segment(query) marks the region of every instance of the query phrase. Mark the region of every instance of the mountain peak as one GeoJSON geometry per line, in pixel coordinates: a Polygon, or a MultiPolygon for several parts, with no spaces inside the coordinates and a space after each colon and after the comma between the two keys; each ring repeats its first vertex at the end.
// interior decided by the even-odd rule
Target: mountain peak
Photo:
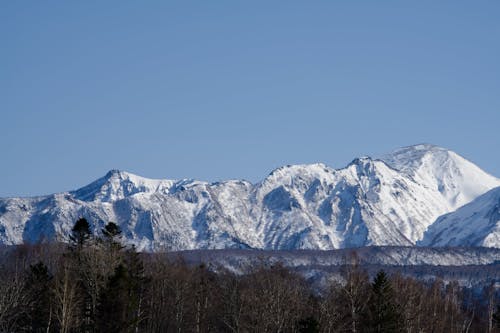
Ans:
{"type": "Polygon", "coordinates": [[[111,178],[111,177],[127,173],[123,171],[118,169],[112,169],[110,170],[106,173],[105,178],[111,178]]]}
{"type": "Polygon", "coordinates": [[[383,159],[393,159],[397,158],[406,159],[410,159],[420,158],[425,155],[429,153],[436,154],[449,152],[449,150],[445,148],[432,144],[426,143],[422,143],[414,145],[402,147],[394,150],[390,153],[383,156],[383,159]]]}
{"type": "Polygon", "coordinates": [[[286,165],[275,169],[264,179],[262,183],[267,183],[282,182],[287,183],[296,178],[322,179],[326,178],[330,178],[335,172],[335,170],[322,163],[316,163],[312,164],[308,164],[286,165]]]}
{"type": "Polygon", "coordinates": [[[426,144],[419,144],[400,148],[393,151],[392,152],[381,157],[382,160],[392,167],[398,170],[411,173],[414,172],[424,164],[429,163],[434,163],[437,168],[443,163],[450,158],[450,153],[454,154],[453,152],[445,148],[431,144],[424,143],[426,144]]]}
{"type": "Polygon", "coordinates": [[[373,162],[373,160],[371,157],[367,156],[363,156],[356,158],[349,163],[349,165],[362,165],[369,164],[373,162]]]}
{"type": "Polygon", "coordinates": [[[132,177],[141,178],[143,178],[142,177],[134,175],[125,171],[117,169],[112,169],[108,171],[102,179],[107,179],[105,180],[109,181],[112,179],[128,179],[132,177]]]}
{"type": "Polygon", "coordinates": [[[404,149],[423,150],[431,151],[444,150],[448,150],[444,148],[436,145],[435,144],[425,143],[420,143],[418,144],[407,146],[406,146],[399,149],[404,149]]]}
{"type": "Polygon", "coordinates": [[[465,204],[481,194],[496,186],[500,186],[500,180],[490,175],[468,160],[452,151],[432,144],[419,144],[398,149],[382,157],[382,160],[386,162],[389,166],[406,174],[419,183],[439,191],[448,201],[449,209],[455,209],[465,204]]]}
{"type": "Polygon", "coordinates": [[[168,180],[164,180],[150,179],[135,175],[128,172],[116,169],[109,170],[105,176],[82,188],[73,192],[73,195],[78,199],[84,201],[93,201],[98,200],[104,202],[114,201],[141,192],[152,192],[159,191],[166,192],[173,185],[174,181],[168,180]]]}

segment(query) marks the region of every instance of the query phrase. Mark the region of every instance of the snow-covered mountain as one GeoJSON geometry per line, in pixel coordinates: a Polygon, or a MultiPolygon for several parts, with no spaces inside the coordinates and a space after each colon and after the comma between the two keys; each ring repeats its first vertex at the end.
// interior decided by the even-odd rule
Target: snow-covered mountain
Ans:
{"type": "MultiPolygon", "coordinates": [[[[110,220],[120,225],[127,240],[144,250],[234,248],[278,249],[329,249],[375,245],[414,245],[424,237],[424,232],[439,216],[453,211],[500,184],[500,180],[486,173],[470,162],[448,150],[430,145],[417,145],[400,149],[379,159],[357,158],[344,168],[337,170],[321,164],[284,166],[275,170],[262,181],[255,184],[237,180],[213,183],[190,180],[151,180],[120,171],[113,170],[100,179],[76,191],[32,198],[12,198],[0,199],[0,243],[11,244],[57,238],[66,239],[75,220],[84,215],[91,223],[96,233],[110,220]]],[[[500,241],[490,245],[500,247],[500,241]]]]}
{"type": "Polygon", "coordinates": [[[425,234],[423,240],[419,242],[419,245],[439,246],[471,246],[500,247],[500,188],[495,188],[455,211],[441,217],[433,224],[429,228],[425,234]]]}

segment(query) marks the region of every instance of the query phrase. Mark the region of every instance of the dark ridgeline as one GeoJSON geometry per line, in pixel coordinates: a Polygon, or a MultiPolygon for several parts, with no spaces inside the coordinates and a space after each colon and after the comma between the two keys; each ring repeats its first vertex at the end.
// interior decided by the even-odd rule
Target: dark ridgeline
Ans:
{"type": "Polygon", "coordinates": [[[379,270],[372,280],[354,251],[346,257],[339,273],[342,279],[329,281],[327,289],[318,291],[302,275],[279,264],[271,265],[265,261],[251,267],[243,274],[237,275],[223,268],[185,262],[181,257],[174,260],[170,254],[140,254],[132,247],[122,246],[120,228],[111,221],[102,231],[102,236],[96,237],[91,234],[87,220],[83,218],[77,221],[70,236],[70,245],[57,243],[19,246],[5,251],[0,260],[0,332],[500,332],[500,299],[493,283],[479,293],[461,288],[457,282],[446,283],[439,279],[427,283],[393,272],[389,274],[379,270]]]}

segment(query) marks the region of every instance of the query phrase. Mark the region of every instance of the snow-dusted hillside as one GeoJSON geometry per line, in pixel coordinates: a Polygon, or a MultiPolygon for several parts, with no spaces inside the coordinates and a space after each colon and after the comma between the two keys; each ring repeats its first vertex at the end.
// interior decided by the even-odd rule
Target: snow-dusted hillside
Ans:
{"type": "Polygon", "coordinates": [[[204,264],[214,271],[227,270],[236,274],[244,274],[260,266],[282,265],[302,275],[312,284],[314,289],[318,291],[326,291],[331,285],[331,280],[342,281],[345,277],[345,265],[355,262],[373,278],[381,269],[390,275],[400,274],[428,282],[438,279],[447,282],[456,281],[460,285],[480,292],[490,285],[492,281],[500,281],[500,249],[479,247],[378,247],[374,246],[352,249],[346,249],[326,251],[311,250],[273,251],[251,250],[201,250],[172,252],[168,254],[173,262],[181,258],[184,263],[195,266],[204,264]]]}
{"type": "Polygon", "coordinates": [[[428,230],[425,234],[423,240],[419,242],[420,245],[439,246],[455,246],[459,244],[462,246],[471,246],[500,247],[500,188],[495,188],[466,205],[453,212],[440,217],[428,230]]]}
{"type": "MultiPolygon", "coordinates": [[[[439,216],[451,212],[489,190],[500,185],[500,180],[486,173],[470,162],[448,150],[430,145],[418,145],[400,149],[380,159],[358,158],[342,169],[336,170],[321,164],[287,166],[276,169],[262,181],[256,184],[237,180],[213,183],[190,180],[151,180],[120,171],[111,171],[102,178],[76,191],[33,198],[14,198],[0,199],[0,243],[15,244],[55,238],[66,239],[75,220],[83,215],[91,222],[96,233],[110,220],[120,225],[127,240],[143,250],[242,248],[273,249],[329,249],[377,245],[414,245],[423,238],[424,232],[439,216]]],[[[500,246],[498,242],[489,246],[500,246]]]]}
{"type": "Polygon", "coordinates": [[[216,267],[220,266],[241,274],[245,269],[257,267],[261,264],[270,265],[278,263],[290,268],[303,267],[317,268],[324,267],[339,266],[352,263],[354,256],[360,266],[372,265],[395,266],[421,266],[425,265],[436,266],[475,266],[496,264],[500,263],[500,249],[492,248],[466,247],[443,247],[439,248],[419,247],[394,247],[377,246],[352,249],[345,249],[324,251],[314,250],[273,251],[241,250],[236,249],[224,250],[198,250],[174,252],[170,253],[171,260],[176,260],[180,256],[186,263],[195,265],[203,263],[216,267]]]}

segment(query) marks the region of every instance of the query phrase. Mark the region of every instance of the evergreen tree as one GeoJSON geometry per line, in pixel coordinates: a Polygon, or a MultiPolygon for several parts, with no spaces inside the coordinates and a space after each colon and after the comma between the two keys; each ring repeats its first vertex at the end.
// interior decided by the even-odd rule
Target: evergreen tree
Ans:
{"type": "Polygon", "coordinates": [[[119,226],[115,223],[114,222],[110,222],[104,227],[106,228],[102,229],[102,232],[105,238],[113,240],[121,234],[121,230],[119,226]]]}
{"type": "Polygon", "coordinates": [[[104,244],[106,245],[110,255],[115,257],[117,253],[121,251],[124,247],[120,244],[120,240],[119,238],[122,232],[120,228],[115,222],[110,222],[102,229],[102,233],[104,237],[104,244]]]}
{"type": "Polygon", "coordinates": [[[98,327],[100,332],[127,332],[130,327],[130,319],[128,310],[129,304],[130,277],[126,268],[124,265],[120,264],[116,268],[113,275],[109,279],[105,289],[101,295],[98,320],[98,327]]]}
{"type": "Polygon", "coordinates": [[[394,299],[393,289],[384,271],[379,271],[374,279],[372,286],[372,296],[369,303],[370,319],[367,325],[369,331],[372,332],[385,332],[383,333],[397,332],[401,330],[401,316],[394,299]]]}
{"type": "Polygon", "coordinates": [[[52,277],[46,265],[39,261],[36,265],[31,265],[26,280],[26,291],[30,300],[28,310],[27,308],[28,321],[29,332],[46,332],[50,331],[53,314],[51,300],[52,296],[52,277]]]}
{"type": "Polygon", "coordinates": [[[74,246],[75,245],[76,245],[78,249],[81,249],[86,241],[89,239],[91,235],[90,226],[87,220],[86,219],[82,217],[82,218],[78,219],[73,227],[71,232],[70,239],[74,246]]]}
{"type": "Polygon", "coordinates": [[[139,327],[143,314],[143,303],[145,280],[143,263],[134,247],[126,251],[124,261],[115,268],[114,274],[110,276],[106,285],[100,297],[99,313],[98,318],[98,331],[103,332],[120,332],[139,331],[139,327]]]}
{"type": "MultiPolygon", "coordinates": [[[[101,265],[103,256],[98,246],[90,246],[89,241],[92,236],[90,225],[86,218],[81,217],[77,220],[71,231],[70,238],[70,251],[67,255],[70,263],[70,268],[75,276],[76,287],[80,298],[79,303],[80,308],[78,312],[79,319],[79,329],[83,332],[93,332],[96,324],[97,307],[99,299],[100,288],[101,290],[104,286],[107,277],[102,274],[106,271],[101,265]]],[[[108,271],[112,272],[115,267],[111,267],[108,271]]],[[[96,242],[92,245],[98,245],[96,242]]]]}

